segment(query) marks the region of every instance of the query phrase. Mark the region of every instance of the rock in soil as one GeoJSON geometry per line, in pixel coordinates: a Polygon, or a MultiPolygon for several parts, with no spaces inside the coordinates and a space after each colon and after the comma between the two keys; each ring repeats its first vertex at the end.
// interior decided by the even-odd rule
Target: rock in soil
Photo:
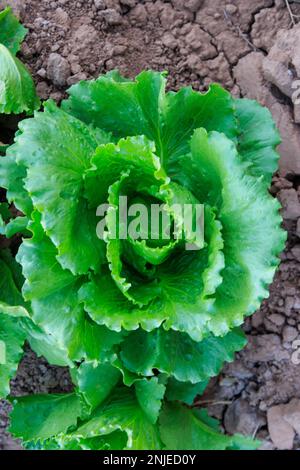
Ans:
{"type": "Polygon", "coordinates": [[[284,189],[279,192],[278,197],[282,205],[283,209],[283,215],[284,219],[289,220],[295,220],[299,218],[300,216],[300,204],[299,200],[298,195],[295,189],[291,188],[292,189],[284,189]]]}
{"type": "Polygon", "coordinates": [[[238,399],[228,406],[225,414],[224,421],[225,428],[228,433],[231,434],[239,433],[244,435],[251,436],[255,435],[260,427],[266,424],[266,422],[262,414],[253,407],[251,407],[247,401],[242,399],[238,399]]]}
{"type": "Polygon", "coordinates": [[[293,448],[293,443],[295,435],[295,432],[292,426],[285,420],[284,415],[284,406],[280,405],[269,409],[267,414],[268,424],[269,433],[272,440],[277,449],[282,450],[289,450],[293,448]]]}
{"type": "Polygon", "coordinates": [[[61,87],[67,85],[67,80],[71,74],[69,62],[65,58],[60,55],[56,53],[51,53],[48,60],[47,69],[47,75],[48,79],[52,81],[54,85],[61,87]]]}

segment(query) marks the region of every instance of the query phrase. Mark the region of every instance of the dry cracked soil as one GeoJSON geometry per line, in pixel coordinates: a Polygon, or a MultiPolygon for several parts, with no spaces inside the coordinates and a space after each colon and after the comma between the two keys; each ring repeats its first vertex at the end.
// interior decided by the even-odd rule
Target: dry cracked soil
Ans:
{"type": "MultiPolygon", "coordinates": [[[[11,4],[29,31],[21,51],[21,58],[31,70],[41,99],[52,98],[58,102],[63,98],[68,87],[80,80],[93,78],[116,67],[126,76],[133,77],[143,69],[167,70],[169,74],[169,87],[176,90],[184,85],[192,85],[195,89],[204,90],[212,82],[219,82],[236,96],[255,98],[270,109],[282,135],[280,171],[274,176],[271,193],[282,202],[285,227],[288,231],[288,241],[268,299],[264,301],[259,311],[246,321],[244,328],[249,340],[247,348],[237,355],[234,362],[226,366],[220,376],[212,380],[207,392],[199,401],[199,405],[208,407],[210,414],[220,419],[224,430],[229,433],[239,432],[261,438],[263,449],[300,449],[300,187],[300,106],[296,99],[300,81],[300,37],[300,3],[296,1],[290,3],[290,12],[286,0],[146,0],[142,1],[132,0],[0,0],[0,7],[11,4]]],[[[16,378],[12,382],[13,395],[61,391],[67,391],[70,386],[67,370],[50,366],[27,349],[16,378]]],[[[7,432],[9,405],[3,401],[0,406],[0,449],[20,448],[7,432]]]]}

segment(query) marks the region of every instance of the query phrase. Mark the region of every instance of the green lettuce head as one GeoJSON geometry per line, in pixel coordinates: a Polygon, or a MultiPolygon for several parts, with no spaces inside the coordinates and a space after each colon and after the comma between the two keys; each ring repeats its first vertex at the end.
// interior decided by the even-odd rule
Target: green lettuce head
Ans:
{"type": "Polygon", "coordinates": [[[75,390],[73,394],[26,397],[19,399],[12,416],[12,432],[33,446],[45,448],[218,449],[252,447],[253,443],[238,436],[229,437],[218,433],[214,422],[205,414],[183,404],[191,405],[196,395],[203,392],[209,378],[217,374],[225,361],[233,360],[234,352],[245,346],[245,337],[239,328],[245,316],[251,315],[267,296],[286,237],[280,226],[279,203],[268,194],[271,177],[277,166],[279,137],[269,112],[253,101],[236,99],[216,84],[203,94],[186,87],[176,92],[165,92],[166,81],[164,73],[145,71],[129,82],[114,71],[91,82],[80,82],[69,90],[70,98],[59,108],[51,101],[45,103],[43,112],[36,112],[34,118],[22,122],[14,145],[9,148],[1,164],[0,179],[9,199],[28,218],[31,237],[23,240],[17,256],[25,278],[22,294],[29,306],[31,320],[51,341],[51,347],[43,343],[43,354],[53,363],[71,366],[75,390]],[[183,237],[165,240],[161,232],[152,240],[120,236],[121,226],[117,227],[118,236],[112,236],[120,210],[120,196],[126,196],[130,205],[140,201],[147,208],[156,203],[163,204],[175,227],[182,227],[180,215],[172,210],[173,204],[204,207],[203,240],[192,250],[186,250],[187,244],[194,243],[193,233],[183,228],[183,237]],[[104,239],[97,237],[97,208],[108,203],[104,239]],[[25,426],[36,415],[36,425],[25,426]],[[57,353],[53,359],[53,343],[57,353]],[[186,436],[180,430],[184,426],[186,436]]]}

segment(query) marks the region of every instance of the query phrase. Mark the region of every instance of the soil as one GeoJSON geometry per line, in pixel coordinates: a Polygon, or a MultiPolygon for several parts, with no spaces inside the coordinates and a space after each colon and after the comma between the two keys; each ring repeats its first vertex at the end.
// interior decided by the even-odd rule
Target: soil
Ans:
{"type": "MultiPolygon", "coordinates": [[[[290,16],[286,0],[188,0],[155,1],[117,0],[22,0],[0,1],[0,6],[11,3],[29,31],[20,55],[31,71],[36,82],[39,95],[44,99],[51,97],[58,102],[63,98],[67,87],[80,80],[97,77],[101,73],[117,68],[126,76],[133,77],[143,69],[167,70],[169,74],[169,87],[176,90],[184,85],[192,85],[195,89],[204,90],[212,82],[219,82],[236,96],[255,98],[270,109],[282,135],[280,171],[274,176],[271,193],[282,202],[285,227],[288,231],[288,242],[278,271],[270,291],[270,296],[252,318],[247,319],[244,327],[249,339],[248,347],[236,356],[236,360],[227,366],[218,378],[213,379],[207,392],[198,403],[208,407],[210,414],[220,419],[224,430],[229,433],[239,432],[260,438],[264,449],[286,448],[300,449],[300,323],[299,319],[300,305],[300,106],[293,97],[294,83],[300,75],[300,25],[296,25],[300,11],[300,5],[294,2],[289,5],[294,16],[290,16]]],[[[12,383],[13,395],[67,390],[70,386],[67,370],[49,366],[43,359],[39,359],[28,349],[20,366],[17,377],[12,383]]],[[[18,448],[19,444],[11,439],[5,429],[7,425],[9,405],[3,401],[0,405],[0,449],[18,448]]]]}

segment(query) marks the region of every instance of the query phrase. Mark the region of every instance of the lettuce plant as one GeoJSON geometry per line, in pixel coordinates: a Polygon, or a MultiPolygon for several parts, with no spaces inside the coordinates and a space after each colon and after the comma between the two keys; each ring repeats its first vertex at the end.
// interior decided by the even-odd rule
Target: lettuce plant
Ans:
{"type": "MultiPolygon", "coordinates": [[[[21,323],[32,348],[47,358],[50,363],[69,367],[74,386],[73,393],[27,396],[14,400],[11,433],[22,439],[26,448],[57,449],[232,449],[254,448],[258,443],[240,436],[226,436],[219,432],[215,420],[193,405],[195,397],[203,392],[210,378],[218,374],[224,362],[233,360],[234,354],[245,346],[245,337],[240,327],[245,317],[251,315],[266,297],[285,241],[285,234],[280,227],[279,203],[268,194],[271,177],[277,167],[278,155],[275,150],[279,137],[269,112],[253,101],[235,99],[218,85],[212,85],[206,93],[199,93],[188,87],[176,92],[166,92],[165,74],[149,71],[143,72],[132,82],[113,71],[92,81],[80,82],[69,90],[70,97],[59,108],[51,101],[44,103],[44,110],[21,122],[15,141],[1,161],[0,182],[7,191],[7,197],[24,215],[24,224],[31,235],[24,237],[17,255],[24,277],[22,309],[18,309],[19,299],[12,300],[14,318],[21,323]],[[149,244],[146,240],[112,237],[112,217],[120,212],[119,196],[127,196],[130,202],[138,200],[149,206],[157,200],[169,211],[172,203],[204,205],[204,243],[195,250],[190,251],[174,238],[165,243],[160,236],[149,244]],[[106,203],[110,204],[106,217],[106,237],[99,239],[96,232],[98,222],[97,207],[106,203]]],[[[184,231],[184,242],[191,242],[191,234],[184,231]]],[[[174,226],[180,224],[176,213],[172,213],[174,226]]],[[[6,307],[4,315],[12,314],[6,307]]]]}
{"type": "Polygon", "coordinates": [[[16,56],[22,42],[26,35],[27,31],[18,21],[14,16],[10,8],[7,8],[0,12],[0,114],[22,114],[20,113],[32,114],[35,109],[39,108],[40,102],[36,94],[34,83],[30,74],[25,66],[16,56]]]}

